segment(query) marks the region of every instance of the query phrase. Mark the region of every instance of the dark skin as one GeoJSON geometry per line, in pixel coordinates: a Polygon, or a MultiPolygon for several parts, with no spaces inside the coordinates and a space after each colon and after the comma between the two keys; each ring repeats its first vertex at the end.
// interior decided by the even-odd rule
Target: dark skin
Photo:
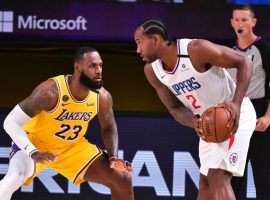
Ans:
{"type": "MultiPolygon", "coordinates": [[[[132,168],[126,164],[126,162],[118,158],[118,133],[112,107],[113,105],[113,100],[111,94],[106,89],[102,87],[99,92],[99,113],[97,114],[100,124],[103,142],[108,154],[108,158],[105,154],[100,156],[88,169],[83,177],[87,181],[93,181],[108,186],[111,190],[112,195],[111,200],[134,200],[130,174],[132,172],[132,168]]],[[[74,63],[74,72],[72,76],[69,76],[68,83],[72,94],[75,99],[79,101],[84,100],[88,95],[90,89],[80,82],[80,76],[82,72],[92,80],[94,80],[97,84],[100,83],[102,76],[102,61],[98,52],[89,52],[84,54],[84,58],[74,63]]],[[[28,116],[33,117],[43,111],[50,111],[57,105],[58,97],[58,92],[56,84],[54,80],[47,80],[36,87],[30,96],[25,99],[21,102],[19,104],[21,108],[28,116]]],[[[38,151],[32,154],[32,159],[37,163],[52,162],[56,159],[57,155],[47,152],[40,152],[38,151]]]]}
{"type": "MultiPolygon", "coordinates": [[[[204,139],[202,135],[202,130],[198,128],[199,120],[189,109],[185,107],[167,87],[159,81],[155,74],[151,65],[156,59],[160,59],[163,65],[163,68],[168,71],[173,71],[177,61],[178,50],[175,42],[168,46],[168,42],[159,34],[146,35],[142,27],[138,27],[134,35],[135,42],[137,43],[137,51],[146,63],[144,71],[148,81],[155,89],[159,97],[170,113],[174,117],[176,121],[185,126],[191,127],[197,131],[198,135],[204,139]]],[[[231,118],[228,125],[233,124],[232,135],[236,132],[239,124],[240,112],[240,107],[249,83],[251,75],[252,64],[248,58],[226,47],[215,44],[205,40],[193,40],[188,45],[188,53],[193,66],[197,71],[202,73],[207,71],[209,67],[213,65],[225,68],[237,68],[237,84],[235,94],[232,100],[230,101],[221,102],[220,105],[226,107],[231,113],[231,118]]],[[[233,175],[229,172],[221,169],[209,169],[208,177],[201,174],[200,179],[200,188],[197,200],[209,200],[213,199],[222,200],[234,200],[235,198],[229,181],[233,175]]]]}

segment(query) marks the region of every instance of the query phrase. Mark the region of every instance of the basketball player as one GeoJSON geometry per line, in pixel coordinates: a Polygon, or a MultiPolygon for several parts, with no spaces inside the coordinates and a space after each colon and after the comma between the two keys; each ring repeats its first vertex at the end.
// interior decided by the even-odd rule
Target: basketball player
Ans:
{"type": "Polygon", "coordinates": [[[61,75],[50,79],[37,86],[31,95],[18,104],[9,114],[4,121],[4,128],[13,141],[8,172],[0,183],[0,200],[9,200],[14,192],[23,184],[29,184],[34,177],[44,169],[49,167],[57,171],[75,184],[79,184],[85,181],[90,181],[102,184],[108,186],[111,190],[111,200],[134,200],[131,178],[131,166],[126,162],[118,158],[118,136],[117,127],[112,109],[113,101],[110,94],[102,85],[102,60],[97,50],[90,47],[81,47],[76,51],[74,59],[74,71],[73,75],[61,75]],[[100,123],[102,136],[107,153],[104,152],[95,145],[87,141],[84,137],[87,130],[88,124],[97,114],[100,123]]]}
{"type": "MultiPolygon", "coordinates": [[[[252,76],[251,81],[247,90],[247,93],[256,111],[257,117],[257,124],[254,133],[251,138],[248,156],[251,162],[256,190],[256,200],[266,200],[270,199],[270,158],[270,130],[269,126],[270,122],[269,86],[270,54],[270,43],[258,36],[254,34],[253,29],[255,27],[257,19],[255,18],[255,14],[251,6],[243,4],[244,5],[236,5],[233,9],[231,21],[231,24],[237,36],[237,43],[234,47],[235,50],[240,53],[246,55],[251,59],[253,63],[252,76]]],[[[246,199],[246,172],[244,178],[233,177],[232,184],[238,200],[246,199]]],[[[235,81],[236,79],[236,71],[233,69],[229,69],[228,71],[235,81]]]]}
{"type": "Polygon", "coordinates": [[[231,113],[231,118],[229,123],[233,124],[232,138],[222,143],[210,143],[201,139],[199,144],[200,170],[200,178],[198,200],[236,200],[230,182],[231,176],[242,176],[244,171],[249,142],[256,123],[256,117],[254,109],[250,101],[245,95],[246,90],[250,81],[252,64],[248,58],[226,47],[215,44],[205,40],[201,40],[179,39],[175,41],[170,41],[166,28],[163,23],[155,19],[149,19],[141,23],[137,28],[134,34],[134,38],[137,45],[137,51],[146,63],[144,70],[147,78],[150,83],[155,89],[159,97],[168,110],[172,115],[180,124],[193,128],[201,135],[201,129],[198,129],[198,125],[199,119],[195,116],[200,114],[209,107],[219,104],[227,108],[231,113]],[[237,84],[236,86],[224,67],[233,67],[237,68],[237,84]]]}

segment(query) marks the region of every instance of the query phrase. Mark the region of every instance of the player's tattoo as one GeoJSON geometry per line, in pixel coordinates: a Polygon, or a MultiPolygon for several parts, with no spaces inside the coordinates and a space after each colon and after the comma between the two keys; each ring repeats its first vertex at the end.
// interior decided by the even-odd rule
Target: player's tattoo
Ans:
{"type": "Polygon", "coordinates": [[[56,85],[57,84],[53,84],[50,88],[50,91],[53,93],[51,94],[55,94],[58,93],[58,89],[56,85]]]}

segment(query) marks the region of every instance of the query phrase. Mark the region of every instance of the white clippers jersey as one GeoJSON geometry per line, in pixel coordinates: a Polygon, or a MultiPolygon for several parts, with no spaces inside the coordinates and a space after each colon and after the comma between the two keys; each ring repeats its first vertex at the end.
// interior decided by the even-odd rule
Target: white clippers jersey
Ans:
{"type": "Polygon", "coordinates": [[[235,90],[235,85],[232,79],[228,73],[224,68],[213,66],[207,71],[203,73],[200,73],[195,70],[192,64],[188,55],[187,49],[188,43],[192,40],[188,39],[181,39],[177,40],[178,54],[178,60],[176,65],[173,71],[169,72],[164,70],[161,62],[159,59],[152,63],[152,66],[156,76],[163,84],[167,86],[176,97],[188,108],[195,114],[201,114],[205,109],[223,102],[226,100],[232,100],[235,90]]]}

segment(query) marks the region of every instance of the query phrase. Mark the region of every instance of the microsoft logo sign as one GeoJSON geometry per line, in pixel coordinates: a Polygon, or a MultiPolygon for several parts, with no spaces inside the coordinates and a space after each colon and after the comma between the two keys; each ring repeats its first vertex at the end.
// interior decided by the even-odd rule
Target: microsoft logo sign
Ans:
{"type": "Polygon", "coordinates": [[[13,14],[14,16],[13,12],[9,11],[0,11],[0,32],[13,32],[13,14]]]}

